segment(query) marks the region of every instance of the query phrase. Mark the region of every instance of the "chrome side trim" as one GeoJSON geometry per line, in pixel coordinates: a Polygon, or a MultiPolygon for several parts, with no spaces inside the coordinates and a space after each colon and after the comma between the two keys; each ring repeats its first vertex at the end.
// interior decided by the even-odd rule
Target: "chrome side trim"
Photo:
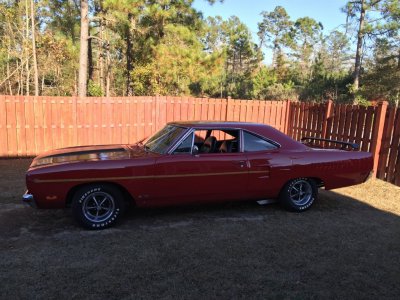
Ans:
{"type": "Polygon", "coordinates": [[[244,133],[243,135],[244,130],[242,129],[240,129],[239,138],[239,147],[238,152],[240,153],[244,153],[244,133]]]}

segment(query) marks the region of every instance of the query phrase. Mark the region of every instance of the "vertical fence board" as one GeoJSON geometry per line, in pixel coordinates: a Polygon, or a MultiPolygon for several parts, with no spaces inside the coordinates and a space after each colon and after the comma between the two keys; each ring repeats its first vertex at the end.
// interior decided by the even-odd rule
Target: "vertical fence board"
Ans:
{"type": "MultiPolygon", "coordinates": [[[[34,102],[36,97],[32,98],[34,99],[25,98],[23,103],[25,110],[25,120],[26,142],[26,150],[25,155],[32,156],[36,153],[35,148],[35,129],[34,108],[34,102]]],[[[62,134],[62,137],[64,137],[64,134],[62,134]]]]}
{"type": "MultiPolygon", "coordinates": [[[[37,154],[44,150],[44,143],[43,138],[44,140],[43,110],[42,97],[35,97],[34,102],[34,108],[33,106],[34,112],[34,127],[35,149],[35,153],[33,154],[37,154]]],[[[68,111],[67,110],[66,114],[70,115],[68,111]]]]}
{"type": "Polygon", "coordinates": [[[365,121],[366,115],[366,107],[362,106],[360,106],[358,113],[358,118],[357,127],[356,138],[355,142],[360,145],[361,148],[362,146],[362,139],[365,121]]]}
{"type": "Polygon", "coordinates": [[[17,148],[17,142],[16,121],[16,117],[14,97],[12,96],[8,96],[10,97],[6,97],[5,101],[7,120],[7,127],[6,125],[7,130],[8,144],[8,156],[17,156],[18,151],[17,148]]]}
{"type": "Polygon", "coordinates": [[[324,124],[326,129],[328,125],[328,119],[330,116],[325,120],[325,116],[327,113],[326,111],[328,103],[326,105],[320,104],[319,107],[318,117],[316,123],[317,133],[317,137],[320,138],[324,138],[324,124]]]}
{"type": "Polygon", "coordinates": [[[367,107],[367,112],[366,117],[365,126],[363,130],[362,145],[362,151],[369,151],[370,147],[370,138],[372,130],[372,127],[374,115],[374,107],[370,107],[367,107]]]}
{"type": "Polygon", "coordinates": [[[349,132],[349,142],[355,143],[356,141],[357,126],[359,115],[359,106],[357,105],[353,106],[352,107],[352,115],[349,132]]]}
{"type": "Polygon", "coordinates": [[[390,152],[395,150],[391,146],[392,137],[395,123],[396,109],[395,107],[389,107],[386,114],[384,129],[380,156],[378,164],[377,177],[381,179],[387,179],[387,175],[386,175],[388,160],[390,152]]]}
{"type": "Polygon", "coordinates": [[[182,97],[181,104],[181,120],[186,121],[188,120],[188,101],[187,97],[182,97]]]}
{"type": "Polygon", "coordinates": [[[344,121],[343,136],[342,140],[348,142],[350,139],[350,126],[353,115],[352,106],[350,105],[346,105],[346,116],[344,121]]]}
{"type": "Polygon", "coordinates": [[[7,128],[7,116],[6,103],[5,96],[1,95],[0,96],[0,157],[4,157],[8,155],[8,151],[9,145],[8,147],[7,128]]]}
{"type": "Polygon", "coordinates": [[[16,117],[17,140],[18,153],[16,154],[19,156],[26,156],[26,150],[27,152],[26,143],[26,137],[25,118],[25,114],[24,103],[25,99],[24,97],[20,98],[19,97],[15,97],[16,117]]]}
{"type": "Polygon", "coordinates": [[[208,101],[208,109],[207,120],[215,120],[215,99],[211,98],[209,98],[208,101]]]}
{"type": "MultiPolygon", "coordinates": [[[[389,156],[387,171],[387,181],[392,183],[396,181],[395,174],[396,168],[396,164],[398,165],[400,159],[399,158],[400,153],[399,149],[400,139],[400,108],[398,108],[397,111],[394,124],[392,140],[391,145],[391,152],[389,156]]],[[[399,168],[397,171],[399,172],[399,168]]]]}

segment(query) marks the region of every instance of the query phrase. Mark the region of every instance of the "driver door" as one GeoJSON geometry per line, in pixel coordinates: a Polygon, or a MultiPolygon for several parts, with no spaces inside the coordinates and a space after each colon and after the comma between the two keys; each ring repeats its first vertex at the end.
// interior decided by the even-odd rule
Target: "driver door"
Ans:
{"type": "Polygon", "coordinates": [[[154,190],[151,197],[155,204],[163,205],[191,203],[217,202],[229,200],[239,200],[245,198],[248,176],[247,159],[243,152],[238,151],[234,153],[220,153],[217,148],[222,142],[216,144],[216,149],[207,153],[196,153],[201,143],[198,142],[196,132],[192,131],[171,154],[164,155],[157,159],[155,166],[154,190]]]}

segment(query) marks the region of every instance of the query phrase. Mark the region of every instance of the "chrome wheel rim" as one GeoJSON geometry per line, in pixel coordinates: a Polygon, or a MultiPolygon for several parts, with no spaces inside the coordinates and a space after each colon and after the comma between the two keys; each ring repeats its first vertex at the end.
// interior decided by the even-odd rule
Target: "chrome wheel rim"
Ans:
{"type": "Polygon", "coordinates": [[[289,195],[291,200],[295,204],[299,206],[302,206],[307,204],[312,198],[312,188],[310,183],[306,180],[297,180],[291,187],[289,191],[289,195]]]}
{"type": "Polygon", "coordinates": [[[82,207],[82,211],[86,219],[92,222],[99,223],[103,222],[109,219],[113,214],[115,209],[115,205],[114,198],[110,194],[103,192],[96,192],[90,194],[83,200],[82,207]]]}

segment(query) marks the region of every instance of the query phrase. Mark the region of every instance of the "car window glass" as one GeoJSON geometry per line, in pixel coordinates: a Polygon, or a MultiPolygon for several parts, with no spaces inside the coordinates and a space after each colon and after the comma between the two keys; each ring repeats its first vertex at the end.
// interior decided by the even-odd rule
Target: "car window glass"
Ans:
{"type": "Polygon", "coordinates": [[[193,137],[193,133],[192,133],[181,142],[181,143],[174,152],[174,154],[191,153],[192,147],[193,137]]]}
{"type": "Polygon", "coordinates": [[[144,146],[146,150],[148,150],[152,152],[161,153],[161,154],[165,153],[168,149],[186,130],[186,128],[176,126],[172,125],[168,125],[162,129],[147,141],[144,146]]]}
{"type": "Polygon", "coordinates": [[[236,129],[208,129],[206,130],[196,130],[194,143],[199,149],[199,154],[222,153],[234,153],[239,152],[239,141],[240,131],[236,129]]]}
{"type": "Polygon", "coordinates": [[[262,151],[275,149],[278,147],[277,146],[267,141],[256,136],[245,131],[243,132],[244,144],[244,151],[247,152],[262,151]]]}

